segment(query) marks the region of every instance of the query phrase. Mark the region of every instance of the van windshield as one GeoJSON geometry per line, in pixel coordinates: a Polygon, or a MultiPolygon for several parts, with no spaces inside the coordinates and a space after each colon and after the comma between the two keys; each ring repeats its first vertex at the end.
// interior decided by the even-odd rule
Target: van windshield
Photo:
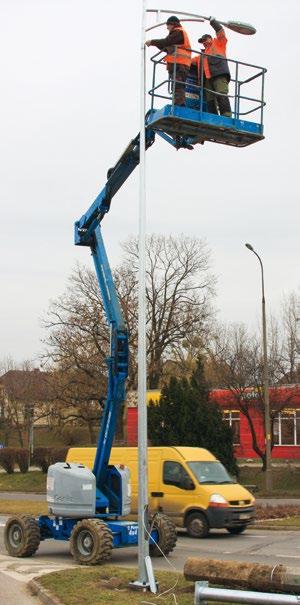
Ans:
{"type": "Polygon", "coordinates": [[[233,484],[234,482],[227,472],[224,466],[220,462],[216,461],[207,462],[199,461],[189,462],[187,463],[189,467],[199,483],[204,484],[233,484]]]}

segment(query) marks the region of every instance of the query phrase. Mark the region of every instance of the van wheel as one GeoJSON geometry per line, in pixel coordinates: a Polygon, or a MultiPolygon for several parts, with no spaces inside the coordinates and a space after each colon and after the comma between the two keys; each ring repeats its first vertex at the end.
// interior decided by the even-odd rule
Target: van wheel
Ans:
{"type": "Polygon", "coordinates": [[[151,556],[156,557],[160,557],[164,555],[167,555],[175,548],[177,540],[177,535],[176,528],[173,522],[170,520],[168,516],[158,513],[153,518],[151,524],[151,530],[157,530],[158,534],[157,544],[149,544],[149,551],[151,556]]]}
{"type": "Polygon", "coordinates": [[[187,518],[186,523],[187,532],[189,536],[193,538],[204,538],[208,536],[209,532],[209,525],[207,520],[204,514],[200,512],[191,513],[187,518]]]}
{"type": "Polygon", "coordinates": [[[80,564],[85,565],[95,565],[100,564],[108,560],[112,556],[113,539],[112,532],[102,520],[93,518],[79,521],[73,528],[70,539],[70,547],[71,553],[76,561],[80,564]]]}
{"type": "Polygon", "coordinates": [[[233,535],[238,535],[244,532],[247,526],[245,525],[239,525],[241,526],[230,527],[226,528],[229,533],[233,535]]]}

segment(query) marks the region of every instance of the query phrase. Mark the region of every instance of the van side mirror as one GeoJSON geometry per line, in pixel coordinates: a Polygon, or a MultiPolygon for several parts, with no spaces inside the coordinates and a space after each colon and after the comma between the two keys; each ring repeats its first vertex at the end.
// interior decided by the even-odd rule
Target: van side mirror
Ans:
{"type": "Polygon", "coordinates": [[[184,477],[180,482],[179,487],[186,490],[194,490],[195,488],[195,486],[191,478],[189,477],[184,477]]]}

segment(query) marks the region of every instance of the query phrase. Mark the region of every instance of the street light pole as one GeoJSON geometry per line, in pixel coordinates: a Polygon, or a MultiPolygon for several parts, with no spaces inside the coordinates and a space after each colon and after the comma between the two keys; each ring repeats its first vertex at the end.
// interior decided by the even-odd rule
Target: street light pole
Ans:
{"type": "Polygon", "coordinates": [[[262,305],[262,319],[263,353],[263,379],[264,401],[265,434],[265,461],[266,483],[266,492],[272,492],[272,477],[271,456],[272,452],[271,447],[271,430],[270,413],[269,390],[268,358],[267,349],[267,335],[266,314],[265,299],[264,276],[264,272],[262,260],[251,244],[247,243],[245,245],[249,250],[255,254],[259,261],[261,270],[262,305]]]}
{"type": "Polygon", "coordinates": [[[29,416],[29,425],[28,446],[28,466],[30,467],[31,463],[32,465],[34,446],[34,409],[33,405],[30,405],[28,410],[29,416]]]}
{"type": "MultiPolygon", "coordinates": [[[[140,157],[139,196],[139,235],[138,240],[139,262],[138,285],[138,579],[131,584],[134,588],[149,589],[153,592],[157,591],[156,583],[149,554],[148,492],[148,454],[147,431],[147,412],[146,391],[147,387],[146,332],[146,160],[145,156],[146,148],[145,134],[146,94],[146,55],[145,40],[147,8],[147,0],[142,0],[140,80],[140,157]]],[[[155,27],[161,25],[157,23],[155,27]]]]}
{"type": "Polygon", "coordinates": [[[138,571],[139,577],[135,585],[146,589],[149,585],[146,562],[149,557],[149,541],[147,533],[148,527],[148,468],[147,445],[147,414],[146,391],[146,293],[146,176],[145,153],[145,115],[146,111],[145,92],[145,37],[147,0],[142,1],[141,46],[140,83],[140,165],[139,188],[139,241],[138,245],[139,253],[138,305],[138,537],[138,571]]]}

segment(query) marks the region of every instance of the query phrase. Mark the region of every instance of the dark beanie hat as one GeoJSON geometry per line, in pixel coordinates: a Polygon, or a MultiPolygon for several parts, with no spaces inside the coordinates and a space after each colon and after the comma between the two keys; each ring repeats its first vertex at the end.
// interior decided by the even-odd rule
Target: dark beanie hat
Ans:
{"type": "Polygon", "coordinates": [[[180,24],[180,20],[175,16],[170,16],[172,17],[169,17],[166,23],[167,23],[167,25],[171,24],[175,24],[176,25],[180,24]]]}
{"type": "Polygon", "coordinates": [[[209,38],[211,38],[213,37],[209,34],[205,34],[200,38],[198,40],[199,43],[204,43],[202,42],[209,38]]]}

